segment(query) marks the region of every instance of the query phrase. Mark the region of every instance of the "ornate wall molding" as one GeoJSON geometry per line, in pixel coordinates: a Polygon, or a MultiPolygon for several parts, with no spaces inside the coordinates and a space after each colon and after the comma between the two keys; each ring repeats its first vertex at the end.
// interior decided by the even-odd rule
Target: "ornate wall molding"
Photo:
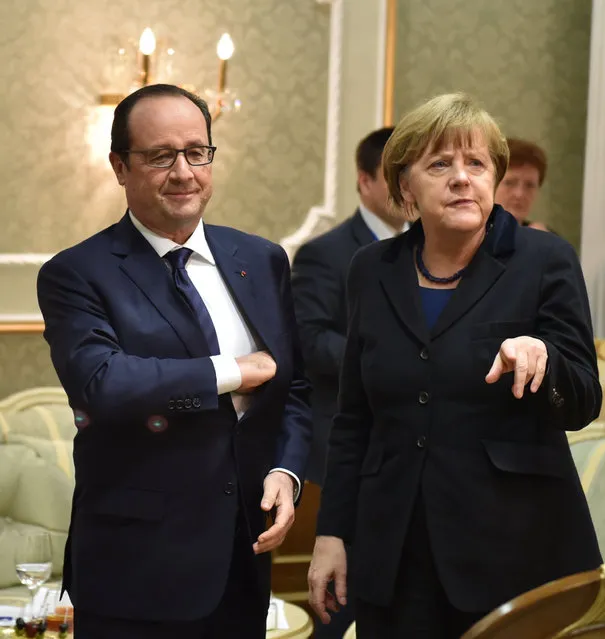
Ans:
{"type": "Polygon", "coordinates": [[[313,207],[309,210],[303,223],[294,233],[281,239],[280,243],[284,248],[291,259],[297,248],[308,239],[313,237],[320,224],[325,221],[333,221],[336,217],[336,203],[338,160],[338,150],[340,123],[340,110],[342,67],[342,53],[344,0],[315,0],[319,4],[331,4],[330,27],[330,37],[328,79],[326,157],[324,187],[324,200],[322,204],[313,207]]]}
{"type": "Polygon", "coordinates": [[[53,257],[53,254],[31,253],[0,253],[0,266],[13,265],[25,265],[40,266],[53,257]]]}
{"type": "MultiPolygon", "coordinates": [[[[0,253],[0,295],[10,301],[10,312],[0,312],[0,334],[13,333],[37,333],[42,331],[44,327],[42,317],[35,302],[35,278],[40,267],[53,256],[52,254],[32,253],[0,253]],[[15,289],[28,291],[23,296],[23,308],[19,308],[15,303],[15,289]]],[[[9,305],[1,300],[5,309],[9,305]]]]}
{"type": "Polygon", "coordinates": [[[590,301],[594,332],[597,337],[605,337],[605,252],[602,247],[605,237],[605,182],[603,178],[603,168],[605,162],[605,0],[592,0],[592,15],[587,127],[584,172],[581,245],[581,260],[590,301]]]}

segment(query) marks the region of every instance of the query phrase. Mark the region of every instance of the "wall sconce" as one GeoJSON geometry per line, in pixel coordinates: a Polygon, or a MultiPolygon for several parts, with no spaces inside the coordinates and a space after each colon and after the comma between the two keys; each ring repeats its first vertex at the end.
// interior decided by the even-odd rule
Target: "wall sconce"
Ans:
{"type": "Polygon", "coordinates": [[[207,101],[211,109],[213,121],[219,118],[222,113],[234,111],[239,111],[241,107],[241,102],[237,97],[233,90],[226,88],[228,59],[230,61],[235,49],[233,41],[228,33],[224,33],[219,40],[216,51],[219,59],[219,77],[217,90],[206,89],[205,94],[207,101]]]}
{"type": "MultiPolygon", "coordinates": [[[[100,105],[115,107],[125,96],[141,87],[160,82],[172,83],[174,49],[158,42],[151,28],[146,27],[140,37],[135,51],[134,45],[112,47],[107,72],[106,88],[99,96],[100,105]]],[[[219,59],[218,80],[217,90],[207,89],[203,92],[214,120],[218,119],[223,113],[240,110],[241,102],[237,97],[235,92],[227,87],[227,65],[235,50],[234,44],[229,34],[224,33],[217,44],[217,55],[219,59]]],[[[200,93],[192,84],[180,84],[185,88],[195,93],[200,93]]]]}

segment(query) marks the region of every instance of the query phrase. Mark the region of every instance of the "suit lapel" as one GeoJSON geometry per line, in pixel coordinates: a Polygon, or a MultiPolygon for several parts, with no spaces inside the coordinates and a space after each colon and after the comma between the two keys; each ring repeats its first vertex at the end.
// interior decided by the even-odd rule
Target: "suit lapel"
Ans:
{"type": "Polygon", "coordinates": [[[382,262],[381,284],[395,311],[401,320],[420,342],[425,343],[436,338],[447,330],[468,312],[487,292],[497,281],[506,269],[505,258],[514,251],[516,234],[518,226],[516,220],[499,205],[495,205],[487,224],[489,231],[483,243],[470,264],[468,270],[429,334],[424,314],[414,259],[414,248],[423,236],[421,221],[414,223],[409,231],[402,235],[389,245],[384,254],[382,262]]]}
{"type": "Polygon", "coordinates": [[[365,222],[358,208],[351,219],[351,230],[355,240],[360,247],[367,245],[376,240],[374,235],[365,222]]]}
{"type": "Polygon", "coordinates": [[[380,280],[384,291],[391,305],[402,322],[414,335],[421,343],[426,344],[429,340],[429,333],[422,309],[417,276],[413,258],[413,237],[405,234],[392,241],[385,252],[380,266],[381,270],[380,280]]]}
{"type": "Polygon", "coordinates": [[[506,258],[514,251],[518,224],[514,217],[507,212],[499,205],[495,205],[487,223],[488,232],[480,248],[471,262],[465,275],[438,319],[431,332],[431,339],[434,339],[444,332],[469,311],[487,292],[497,281],[506,269],[506,258]]]}
{"type": "Polygon", "coordinates": [[[474,306],[496,282],[505,270],[505,266],[481,247],[471,262],[467,272],[454,292],[451,298],[439,316],[430,333],[431,339],[435,339],[449,328],[474,306]]]}
{"type": "Polygon", "coordinates": [[[123,258],[120,267],[173,328],[192,357],[205,357],[209,355],[208,347],[199,323],[174,286],[169,270],[153,248],[135,228],[126,214],[116,226],[113,247],[114,254],[123,258]]]}
{"type": "Polygon", "coordinates": [[[271,309],[266,309],[259,294],[262,284],[259,280],[258,264],[251,264],[238,255],[238,246],[234,244],[218,241],[213,232],[212,227],[205,226],[206,237],[218,268],[238,307],[247,322],[249,327],[272,353],[276,345],[276,335],[269,330],[273,324],[269,313],[271,309]]]}

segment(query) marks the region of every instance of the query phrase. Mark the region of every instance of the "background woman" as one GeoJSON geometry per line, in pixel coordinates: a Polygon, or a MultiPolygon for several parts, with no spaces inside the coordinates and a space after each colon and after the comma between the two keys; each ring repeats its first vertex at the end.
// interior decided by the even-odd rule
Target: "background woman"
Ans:
{"type": "Polygon", "coordinates": [[[548,164],[544,150],[535,143],[517,138],[507,138],[509,150],[509,164],[506,172],[496,191],[495,200],[516,218],[520,224],[543,230],[549,230],[543,222],[537,221],[531,221],[532,209],[545,178],[548,164]]]}

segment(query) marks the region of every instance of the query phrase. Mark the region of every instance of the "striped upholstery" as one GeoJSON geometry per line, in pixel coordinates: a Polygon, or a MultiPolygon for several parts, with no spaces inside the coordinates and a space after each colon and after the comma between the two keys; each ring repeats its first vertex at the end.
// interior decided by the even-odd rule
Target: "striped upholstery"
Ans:
{"type": "MultiPolygon", "coordinates": [[[[595,344],[597,355],[597,362],[599,370],[599,377],[605,396],[605,339],[595,339],[595,344]]],[[[605,402],[604,402],[599,416],[598,421],[605,421],[605,402]]]]}
{"type": "Polygon", "coordinates": [[[0,587],[6,587],[17,583],[14,567],[14,552],[19,533],[31,529],[42,529],[50,532],[53,545],[53,573],[60,576],[62,569],[64,548],[69,524],[74,477],[73,458],[74,415],[68,405],[65,393],[59,388],[35,388],[15,394],[0,402],[0,587]]]}
{"type": "MultiPolygon", "coordinates": [[[[570,444],[571,450],[587,499],[599,542],[601,552],[605,554],[605,401],[598,419],[583,430],[575,432],[568,432],[568,440],[570,444]]],[[[599,369],[599,377],[605,393],[605,340],[596,338],[595,343],[599,369]]]]}
{"type": "Polygon", "coordinates": [[[601,551],[605,553],[605,422],[596,422],[579,432],[567,433],[572,453],[587,499],[592,518],[594,523],[601,551]]]}

